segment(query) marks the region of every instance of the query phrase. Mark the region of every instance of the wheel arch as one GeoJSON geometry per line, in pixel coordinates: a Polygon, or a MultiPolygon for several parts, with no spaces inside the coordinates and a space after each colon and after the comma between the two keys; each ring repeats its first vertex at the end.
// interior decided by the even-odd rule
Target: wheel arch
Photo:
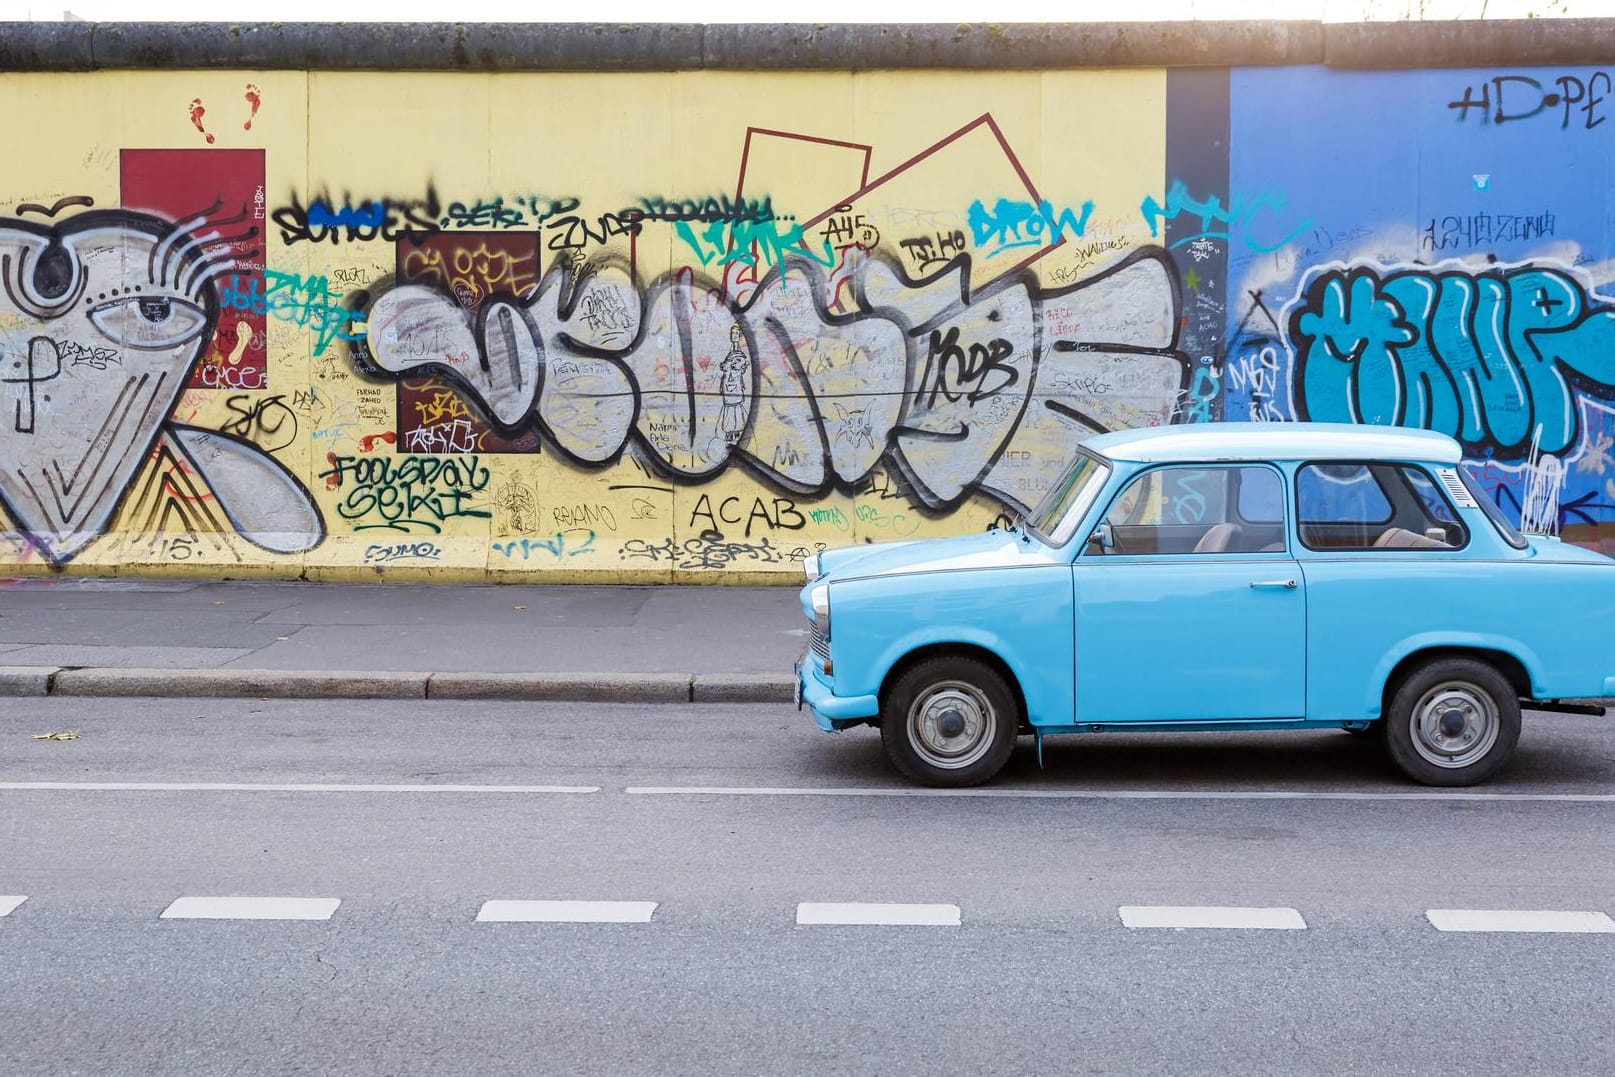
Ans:
{"type": "Polygon", "coordinates": [[[1494,668],[1510,685],[1521,699],[1528,699],[1532,697],[1531,676],[1525,664],[1516,656],[1504,650],[1480,646],[1458,645],[1427,646],[1413,651],[1401,659],[1386,678],[1381,693],[1380,718],[1388,716],[1391,700],[1405,679],[1420,667],[1432,661],[1454,658],[1467,658],[1480,661],[1494,668]]]}
{"type": "MultiPolygon", "coordinates": [[[[910,669],[920,663],[934,658],[963,657],[977,659],[1000,675],[1014,698],[1022,724],[1028,721],[1026,698],[1019,679],[1006,661],[991,649],[975,644],[956,642],[936,642],[914,648],[891,665],[881,683],[877,696],[883,713],[892,686],[910,669]]],[[[880,719],[878,715],[872,724],[879,724],[880,719]]]]}

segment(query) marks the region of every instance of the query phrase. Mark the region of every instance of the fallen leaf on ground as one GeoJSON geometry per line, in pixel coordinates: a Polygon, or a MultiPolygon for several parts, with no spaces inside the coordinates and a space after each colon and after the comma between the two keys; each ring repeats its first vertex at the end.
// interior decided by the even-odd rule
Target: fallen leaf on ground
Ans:
{"type": "Polygon", "coordinates": [[[33,739],[38,740],[45,740],[62,741],[78,739],[80,734],[76,731],[59,731],[38,735],[34,735],[33,739]]]}

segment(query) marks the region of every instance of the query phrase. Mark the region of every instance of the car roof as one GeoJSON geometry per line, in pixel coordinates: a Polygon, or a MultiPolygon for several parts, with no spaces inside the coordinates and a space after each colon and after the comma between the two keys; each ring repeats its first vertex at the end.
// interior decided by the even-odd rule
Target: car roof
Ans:
{"type": "Polygon", "coordinates": [[[1418,429],[1337,423],[1305,423],[1219,422],[1126,430],[1094,436],[1084,446],[1114,460],[1134,462],[1253,461],[1276,460],[1405,460],[1457,465],[1463,456],[1459,443],[1447,435],[1418,429]]]}

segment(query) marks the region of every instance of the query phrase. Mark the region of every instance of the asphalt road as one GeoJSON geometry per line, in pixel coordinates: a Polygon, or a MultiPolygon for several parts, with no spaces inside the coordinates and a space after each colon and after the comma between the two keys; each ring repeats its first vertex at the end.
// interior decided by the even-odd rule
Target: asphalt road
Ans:
{"type": "Polygon", "coordinates": [[[827,737],[787,706],[673,707],[43,699],[4,702],[0,731],[0,1075],[30,1075],[916,1073],[1609,1074],[1615,1053],[1615,933],[1437,931],[1430,910],[1529,910],[1615,915],[1615,725],[1599,719],[1531,714],[1515,767],[1479,791],[1437,792],[1403,784],[1369,743],[1338,733],[1091,737],[1050,741],[1042,771],[1027,741],[1002,780],[978,795],[932,795],[894,781],[870,731],[827,737]],[[647,921],[618,923],[478,922],[493,901],[655,902],[647,921]],[[310,920],[175,919],[178,898],[327,899],[310,920]],[[925,926],[803,926],[803,903],[900,903],[925,926]],[[1130,927],[1127,923],[1228,907],[1292,929],[1130,927]],[[34,740],[71,729],[77,740],[34,740]]]}

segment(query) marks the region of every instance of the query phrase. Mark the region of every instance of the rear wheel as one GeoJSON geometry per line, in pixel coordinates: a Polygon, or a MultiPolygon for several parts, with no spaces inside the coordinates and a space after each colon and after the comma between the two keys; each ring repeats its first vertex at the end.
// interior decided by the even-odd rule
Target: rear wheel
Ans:
{"type": "Polygon", "coordinates": [[[1014,695],[1001,675],[981,660],[961,656],[949,656],[923,660],[902,674],[887,694],[881,713],[881,732],[884,749],[895,768],[911,779],[930,786],[959,787],[981,784],[999,772],[1012,753],[1021,716],[1014,695]]]}
{"type": "Polygon", "coordinates": [[[1522,728],[1518,696],[1510,683],[1493,667],[1477,659],[1451,658],[1431,661],[1404,679],[1393,695],[1386,719],[1386,745],[1395,764],[1411,779],[1432,786],[1466,786],[1487,780],[1504,766],[1514,751],[1522,728]]]}

